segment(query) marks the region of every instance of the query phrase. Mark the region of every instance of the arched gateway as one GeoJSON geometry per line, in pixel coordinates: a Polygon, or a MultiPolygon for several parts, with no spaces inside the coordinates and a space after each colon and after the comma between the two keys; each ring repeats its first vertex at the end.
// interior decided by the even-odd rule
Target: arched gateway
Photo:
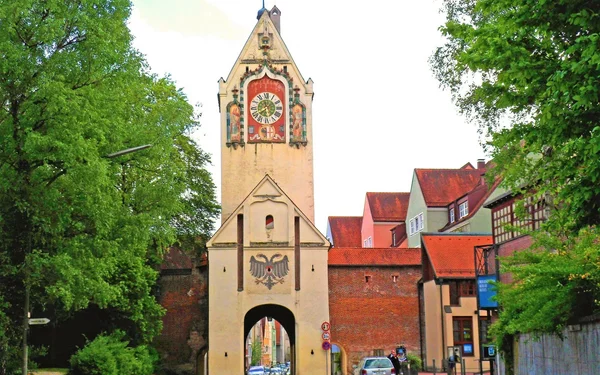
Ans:
{"type": "Polygon", "coordinates": [[[208,375],[241,375],[245,374],[246,338],[253,325],[263,317],[275,318],[289,335],[292,375],[330,374],[328,351],[323,350],[322,323],[329,320],[327,264],[329,243],[313,224],[314,210],[312,128],[312,81],[303,79],[280,35],[279,29],[281,12],[275,6],[272,10],[260,9],[257,23],[226,80],[219,80],[219,103],[221,115],[221,137],[222,225],[208,243],[209,296],[208,375]]]}

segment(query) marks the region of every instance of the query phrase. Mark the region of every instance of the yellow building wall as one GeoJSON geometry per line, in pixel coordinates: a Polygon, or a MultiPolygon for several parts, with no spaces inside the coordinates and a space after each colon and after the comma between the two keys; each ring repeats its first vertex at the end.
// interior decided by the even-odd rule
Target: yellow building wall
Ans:
{"type": "MultiPolygon", "coordinates": [[[[434,280],[423,283],[425,318],[426,327],[425,331],[427,367],[433,367],[433,359],[435,359],[437,369],[441,368],[443,359],[447,358],[447,347],[454,346],[453,329],[453,317],[471,317],[473,329],[472,331],[474,348],[474,356],[463,356],[465,363],[465,367],[467,372],[479,371],[479,360],[480,356],[479,343],[479,329],[477,313],[477,305],[476,298],[472,297],[460,297],[458,306],[450,306],[450,294],[449,285],[442,285],[442,299],[440,304],[440,285],[436,285],[434,280]],[[451,313],[444,312],[443,306],[449,306],[451,307],[451,313]]],[[[483,365],[484,370],[489,369],[489,364],[486,360],[483,365]]],[[[480,311],[482,317],[486,316],[486,311],[480,311]]]]}

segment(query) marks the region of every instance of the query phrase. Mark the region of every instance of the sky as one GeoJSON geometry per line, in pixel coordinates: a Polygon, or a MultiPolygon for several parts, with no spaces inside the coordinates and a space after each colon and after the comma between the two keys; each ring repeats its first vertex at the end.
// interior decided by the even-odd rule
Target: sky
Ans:
{"type": "MultiPolygon", "coordinates": [[[[479,158],[488,158],[481,147],[476,125],[468,123],[452,103],[450,93],[441,89],[431,70],[428,59],[444,41],[438,29],[445,17],[439,12],[442,0],[382,0],[372,3],[367,1],[265,0],[265,7],[270,10],[275,4],[281,10],[281,35],[304,79],[314,80],[313,125],[315,207],[315,225],[325,235],[328,216],[362,216],[366,192],[409,192],[414,168],[458,168],[468,162],[475,164],[479,158]]],[[[129,26],[134,36],[134,47],[144,54],[153,72],[161,76],[168,74],[187,96],[190,103],[201,105],[201,126],[194,136],[201,148],[212,155],[211,170],[220,200],[220,119],[217,101],[218,79],[227,77],[256,23],[257,12],[262,6],[262,0],[135,0],[129,26]]]]}

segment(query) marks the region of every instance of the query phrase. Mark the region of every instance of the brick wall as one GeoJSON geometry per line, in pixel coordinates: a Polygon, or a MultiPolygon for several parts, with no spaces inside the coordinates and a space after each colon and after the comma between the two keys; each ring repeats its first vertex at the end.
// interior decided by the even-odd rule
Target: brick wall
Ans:
{"type": "Polygon", "coordinates": [[[190,269],[163,270],[159,279],[160,293],[158,298],[161,305],[167,310],[163,320],[163,329],[161,334],[156,340],[156,345],[161,357],[161,364],[165,368],[181,374],[191,374],[195,373],[196,360],[199,353],[206,349],[208,334],[208,297],[207,293],[208,271],[206,266],[198,267],[194,266],[190,269]]]}
{"type": "Polygon", "coordinates": [[[347,357],[347,371],[352,374],[352,365],[358,363],[361,357],[373,354],[375,349],[383,349],[385,356],[399,344],[404,344],[409,352],[420,356],[419,321],[419,307],[417,282],[421,277],[421,266],[352,267],[329,266],[329,297],[332,343],[342,347],[347,357]],[[397,281],[393,282],[393,276],[397,276],[397,281]],[[365,276],[370,276],[368,283],[365,276]]]}

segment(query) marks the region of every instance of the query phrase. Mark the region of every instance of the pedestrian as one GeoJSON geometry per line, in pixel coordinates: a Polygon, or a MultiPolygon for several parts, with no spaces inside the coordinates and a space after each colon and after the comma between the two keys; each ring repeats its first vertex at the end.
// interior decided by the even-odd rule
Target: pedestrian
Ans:
{"type": "Polygon", "coordinates": [[[393,349],[388,357],[391,361],[395,370],[395,374],[399,374],[400,366],[399,360],[398,359],[394,350],[393,349]]]}

